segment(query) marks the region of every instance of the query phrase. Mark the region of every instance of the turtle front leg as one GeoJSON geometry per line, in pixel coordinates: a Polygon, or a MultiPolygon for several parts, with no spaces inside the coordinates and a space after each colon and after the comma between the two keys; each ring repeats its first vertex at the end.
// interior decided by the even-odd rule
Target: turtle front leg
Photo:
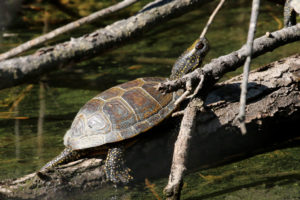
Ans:
{"type": "Polygon", "coordinates": [[[126,184],[133,178],[130,174],[130,169],[125,166],[124,153],[124,148],[123,146],[119,146],[117,147],[109,148],[105,164],[105,170],[107,178],[108,179],[114,183],[117,184],[121,183],[126,184]]]}

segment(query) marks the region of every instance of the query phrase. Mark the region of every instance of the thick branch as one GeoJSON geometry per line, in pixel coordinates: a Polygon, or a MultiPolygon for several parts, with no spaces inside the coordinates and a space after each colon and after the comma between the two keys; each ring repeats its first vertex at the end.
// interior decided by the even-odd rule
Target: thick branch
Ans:
{"type": "MultiPolygon", "coordinates": [[[[288,130],[298,126],[300,110],[300,100],[299,102],[300,90],[299,86],[300,80],[300,56],[298,55],[272,63],[251,73],[249,77],[249,85],[247,98],[248,104],[246,107],[246,121],[248,134],[244,136],[240,135],[240,130],[234,122],[239,111],[238,104],[242,77],[239,76],[225,82],[217,85],[209,95],[205,101],[206,111],[202,112],[197,115],[197,121],[189,155],[190,160],[194,161],[188,163],[187,168],[190,169],[201,166],[211,166],[221,162],[228,161],[224,158],[237,154],[247,153],[246,150],[257,150],[257,148],[262,148],[274,141],[275,136],[287,137],[288,134],[297,134],[297,132],[288,130]],[[295,127],[290,127],[291,123],[295,123],[295,127]],[[266,138],[267,142],[263,142],[263,138],[266,138]],[[284,128],[284,134],[281,133],[284,128]]],[[[46,182],[34,179],[34,174],[14,180],[8,180],[0,182],[0,198],[3,199],[15,198],[24,199],[43,197],[50,199],[55,199],[55,195],[59,196],[61,192],[74,191],[84,191],[103,187],[106,182],[103,170],[103,163],[101,159],[89,159],[59,167],[59,171],[55,171],[50,174],[51,180],[46,182]]],[[[141,181],[148,177],[167,176],[169,172],[169,168],[173,151],[169,147],[175,142],[169,140],[174,137],[174,132],[170,131],[170,127],[175,126],[174,119],[172,118],[165,125],[154,128],[149,132],[140,135],[140,139],[131,147],[126,152],[126,157],[127,163],[132,170],[135,179],[141,181]]]]}
{"type": "Polygon", "coordinates": [[[58,45],[37,51],[35,54],[18,58],[8,60],[0,62],[0,89],[10,87],[22,83],[31,78],[35,78],[40,75],[66,65],[71,62],[91,58],[108,49],[120,44],[120,42],[125,42],[157,24],[183,13],[188,10],[196,8],[196,6],[210,1],[206,0],[176,0],[172,1],[164,0],[148,7],[138,14],[127,19],[118,21],[102,29],[100,29],[88,35],[86,35],[58,45]]]}

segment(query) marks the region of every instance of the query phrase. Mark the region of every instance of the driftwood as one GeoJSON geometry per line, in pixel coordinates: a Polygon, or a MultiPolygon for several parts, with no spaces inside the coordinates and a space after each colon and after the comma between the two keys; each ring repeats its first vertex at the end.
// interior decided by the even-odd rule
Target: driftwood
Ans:
{"type": "Polygon", "coordinates": [[[127,19],[118,21],[110,25],[91,33],[78,38],[71,38],[71,40],[51,47],[43,48],[31,55],[7,60],[0,62],[0,89],[9,87],[23,83],[28,80],[32,79],[36,80],[37,77],[50,71],[56,70],[58,68],[67,66],[71,63],[97,56],[101,53],[116,46],[129,41],[152,27],[174,17],[196,8],[200,5],[209,2],[208,0],[176,0],[172,1],[166,0],[160,0],[150,4],[137,14],[127,19]]]}
{"type": "MultiPolygon", "coordinates": [[[[263,148],[267,144],[277,143],[276,138],[280,137],[280,141],[297,135],[293,130],[298,124],[300,117],[300,93],[299,89],[300,75],[300,54],[272,63],[250,73],[249,79],[246,112],[247,135],[242,136],[235,119],[239,112],[238,105],[242,75],[216,85],[208,95],[205,101],[205,112],[201,112],[197,117],[197,121],[191,145],[190,159],[194,161],[187,164],[188,169],[201,166],[211,166],[226,160],[226,157],[251,151],[258,148],[263,148]]],[[[46,181],[42,181],[33,174],[14,180],[5,180],[0,183],[0,199],[18,198],[16,199],[53,198],[57,195],[75,193],[103,187],[108,185],[103,170],[103,159],[86,159],[64,165],[49,173],[50,179],[46,181]]],[[[159,126],[139,136],[139,140],[125,152],[128,166],[132,169],[136,181],[168,175],[174,141],[174,133],[177,129],[170,130],[171,125],[175,127],[174,119],[170,119],[159,126]]]]}

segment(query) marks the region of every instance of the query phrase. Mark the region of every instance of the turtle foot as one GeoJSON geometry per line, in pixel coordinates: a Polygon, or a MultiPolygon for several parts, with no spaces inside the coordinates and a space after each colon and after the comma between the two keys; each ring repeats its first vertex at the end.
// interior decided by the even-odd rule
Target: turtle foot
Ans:
{"type": "Polygon", "coordinates": [[[127,168],[119,169],[113,169],[115,170],[106,169],[106,173],[107,179],[114,183],[115,184],[128,184],[133,178],[130,174],[130,169],[126,167],[127,168]]]}
{"type": "Polygon", "coordinates": [[[116,184],[120,184],[121,183],[125,184],[130,183],[128,182],[134,178],[130,175],[130,172],[131,170],[125,166],[125,162],[123,156],[123,147],[116,147],[108,150],[108,153],[105,165],[105,170],[108,181],[109,180],[116,184]]]}

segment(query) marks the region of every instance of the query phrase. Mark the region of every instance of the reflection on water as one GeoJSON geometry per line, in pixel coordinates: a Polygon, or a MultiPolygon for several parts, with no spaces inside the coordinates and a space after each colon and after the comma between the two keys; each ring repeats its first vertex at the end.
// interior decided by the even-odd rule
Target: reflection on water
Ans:
{"type": "MultiPolygon", "coordinates": [[[[20,121],[19,119],[15,119],[14,129],[15,137],[15,154],[17,161],[20,157],[20,121]]],[[[17,105],[14,109],[14,115],[17,116],[18,116],[18,107],[17,105]]]]}
{"type": "MultiPolygon", "coordinates": [[[[172,61],[197,37],[206,21],[208,15],[215,5],[209,4],[179,18],[171,21],[148,32],[140,40],[106,53],[94,59],[76,64],[52,73],[47,77],[47,81],[40,81],[33,85],[24,85],[0,91],[0,112],[6,112],[13,107],[14,115],[8,119],[0,119],[0,179],[18,177],[36,170],[59,153],[63,148],[63,135],[70,125],[76,113],[84,103],[99,92],[112,86],[138,77],[149,76],[161,76],[165,77],[169,75],[172,61]]],[[[273,180],[272,176],[282,175],[293,170],[298,170],[300,148],[296,147],[283,150],[284,156],[276,151],[260,155],[238,162],[207,170],[196,170],[190,173],[185,180],[183,194],[185,199],[193,198],[198,199],[237,199],[237,196],[253,193],[259,194],[266,199],[273,199],[266,193],[271,180],[282,185],[275,188],[273,193],[278,192],[283,194],[282,190],[289,190],[292,196],[300,193],[293,189],[300,182],[287,178],[285,183],[281,180],[273,180]],[[264,183],[251,186],[252,180],[259,180],[264,183]],[[245,190],[239,189],[238,185],[244,186],[245,190]],[[270,177],[265,178],[264,173],[270,177]]],[[[211,51],[207,57],[206,62],[213,58],[229,53],[239,48],[246,40],[247,29],[250,13],[250,1],[229,1],[218,15],[207,36],[211,44],[211,51]]],[[[153,193],[141,182],[138,186],[112,191],[99,191],[81,196],[72,199],[97,199],[100,193],[108,198],[141,199],[154,199],[153,193]]],[[[276,30],[279,26],[277,18],[281,19],[283,8],[271,2],[263,1],[262,7],[257,30],[257,36],[263,35],[267,31],[276,30]]],[[[253,68],[298,52],[299,42],[278,49],[253,61],[253,68]]],[[[46,30],[50,27],[45,13],[43,26],[37,27],[28,27],[21,29],[13,27],[11,31],[18,33],[17,41],[23,42],[36,34],[46,30]]],[[[168,179],[157,179],[150,181],[160,197],[163,197],[161,192],[168,179]]],[[[4,39],[0,46],[0,53],[15,45],[16,40],[10,38],[4,39]]],[[[91,25],[75,33],[79,35],[83,32],[90,32],[91,25]]],[[[238,71],[225,75],[229,77],[241,72],[238,71]]],[[[60,40],[65,37],[69,39],[70,35],[64,35],[60,40]]],[[[133,157],[132,162],[137,162],[133,157]]],[[[293,173],[299,175],[298,171],[293,173]]]]}
{"type": "MultiPolygon", "coordinates": [[[[43,127],[45,114],[46,108],[45,88],[45,83],[42,81],[40,81],[39,84],[39,113],[37,127],[37,156],[38,158],[42,158],[43,142],[43,127]]],[[[43,163],[43,159],[39,159],[40,163],[38,164],[42,165],[43,163]]]]}

